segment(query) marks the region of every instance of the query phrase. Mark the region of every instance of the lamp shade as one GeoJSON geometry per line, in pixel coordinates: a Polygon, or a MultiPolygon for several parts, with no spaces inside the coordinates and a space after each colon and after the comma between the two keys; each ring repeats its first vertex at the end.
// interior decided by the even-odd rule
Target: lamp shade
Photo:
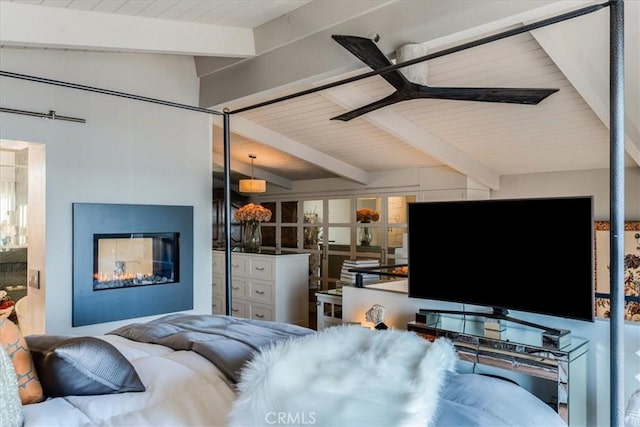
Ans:
{"type": "Polygon", "coordinates": [[[248,156],[251,160],[251,179],[243,179],[239,180],[239,191],[245,193],[262,193],[266,191],[266,181],[259,179],[254,179],[253,168],[253,163],[256,156],[253,154],[249,154],[248,156]]]}
{"type": "Polygon", "coordinates": [[[239,181],[239,191],[245,193],[262,193],[266,191],[266,181],[258,179],[243,179],[239,181]]]}

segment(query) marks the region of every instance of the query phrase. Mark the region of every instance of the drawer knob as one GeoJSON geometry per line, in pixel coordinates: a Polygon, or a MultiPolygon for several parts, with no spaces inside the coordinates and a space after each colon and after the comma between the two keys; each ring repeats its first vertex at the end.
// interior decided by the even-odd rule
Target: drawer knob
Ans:
{"type": "Polygon", "coordinates": [[[256,290],[255,293],[259,295],[263,295],[266,293],[263,291],[256,290]]]}
{"type": "Polygon", "coordinates": [[[261,314],[257,313],[254,315],[258,318],[264,318],[265,316],[261,314]]]}
{"type": "Polygon", "coordinates": [[[233,313],[234,312],[238,312],[239,310],[236,308],[232,308],[233,313]]]}
{"type": "Polygon", "coordinates": [[[234,268],[237,268],[241,265],[237,264],[232,264],[233,269],[234,268]]]}
{"type": "Polygon", "coordinates": [[[236,287],[232,286],[233,291],[234,290],[238,290],[239,288],[240,287],[236,287]]]}
{"type": "Polygon", "coordinates": [[[260,271],[264,271],[264,267],[255,267],[256,270],[260,271]]]}

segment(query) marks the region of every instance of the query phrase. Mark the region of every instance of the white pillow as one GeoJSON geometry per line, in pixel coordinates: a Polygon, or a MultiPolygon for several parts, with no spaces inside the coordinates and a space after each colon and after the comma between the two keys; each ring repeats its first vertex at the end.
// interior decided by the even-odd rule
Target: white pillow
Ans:
{"type": "Polygon", "coordinates": [[[19,394],[16,372],[12,361],[1,344],[0,347],[0,426],[13,427],[18,427],[22,426],[23,422],[22,406],[19,394]]]}
{"type": "Polygon", "coordinates": [[[626,408],[624,421],[625,423],[625,427],[640,427],[640,388],[631,395],[626,408]]]}

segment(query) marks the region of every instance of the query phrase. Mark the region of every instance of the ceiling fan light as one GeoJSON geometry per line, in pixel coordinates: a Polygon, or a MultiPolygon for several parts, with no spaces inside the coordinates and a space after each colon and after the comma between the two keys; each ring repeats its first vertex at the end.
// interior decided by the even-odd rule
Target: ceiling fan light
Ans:
{"type": "Polygon", "coordinates": [[[243,179],[239,181],[239,191],[245,193],[262,193],[266,191],[266,181],[257,179],[243,179]]]}

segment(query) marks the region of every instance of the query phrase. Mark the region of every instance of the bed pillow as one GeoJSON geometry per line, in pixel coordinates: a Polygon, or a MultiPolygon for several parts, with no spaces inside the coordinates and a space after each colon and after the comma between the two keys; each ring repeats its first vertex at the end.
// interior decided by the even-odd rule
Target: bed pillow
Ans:
{"type": "Polygon", "coordinates": [[[631,395],[626,408],[624,422],[625,420],[625,427],[640,427],[640,388],[631,395]]]}
{"type": "Polygon", "coordinates": [[[18,386],[16,373],[12,361],[2,345],[0,345],[0,425],[8,427],[22,427],[24,419],[18,386]]]}
{"type": "Polygon", "coordinates": [[[145,391],[145,388],[133,366],[112,344],[98,338],[83,336],[31,335],[26,338],[46,397],[93,395],[145,391]]]}
{"type": "Polygon", "coordinates": [[[14,368],[18,383],[20,400],[23,405],[39,402],[43,400],[43,391],[28,346],[17,325],[11,321],[5,318],[0,318],[0,344],[10,358],[14,368]]]}

